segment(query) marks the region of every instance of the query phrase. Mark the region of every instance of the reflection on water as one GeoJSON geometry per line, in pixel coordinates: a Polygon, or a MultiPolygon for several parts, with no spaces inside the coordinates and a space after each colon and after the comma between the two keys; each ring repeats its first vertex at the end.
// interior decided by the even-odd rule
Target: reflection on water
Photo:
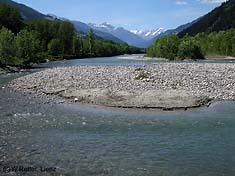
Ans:
{"type": "MultiPolygon", "coordinates": [[[[1,167],[10,165],[19,165],[39,167],[56,167],[56,173],[50,172],[46,172],[18,173],[18,175],[60,175],[72,176],[76,175],[81,176],[97,176],[111,175],[118,176],[122,175],[129,176],[190,176],[196,176],[200,175],[205,176],[228,176],[235,175],[235,102],[230,102],[216,103],[207,108],[203,108],[186,111],[164,112],[153,110],[145,110],[104,108],[95,106],[52,104],[47,104],[45,101],[36,99],[29,95],[25,96],[6,89],[0,89],[0,175],[17,175],[16,173],[5,174],[1,172],[1,167]]],[[[9,76],[6,80],[10,80],[9,76]]]]}

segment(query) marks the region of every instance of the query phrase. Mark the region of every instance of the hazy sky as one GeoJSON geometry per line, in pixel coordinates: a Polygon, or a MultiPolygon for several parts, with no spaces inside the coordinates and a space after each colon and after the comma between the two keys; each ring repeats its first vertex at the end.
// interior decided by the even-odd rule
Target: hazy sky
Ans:
{"type": "Polygon", "coordinates": [[[41,0],[37,1],[33,0],[16,0],[16,1],[27,5],[45,14],[54,14],[58,16],[63,17],[74,20],[85,22],[97,23],[108,22],[116,26],[121,26],[130,29],[153,29],[157,28],[162,27],[166,29],[174,28],[180,25],[191,21],[207,13],[217,6],[219,6],[224,0],[41,0]]]}

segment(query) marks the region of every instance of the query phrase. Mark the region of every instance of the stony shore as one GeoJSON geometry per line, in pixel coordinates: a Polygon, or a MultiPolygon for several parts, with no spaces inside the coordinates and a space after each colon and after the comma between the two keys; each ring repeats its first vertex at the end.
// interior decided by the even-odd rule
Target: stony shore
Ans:
{"type": "Polygon", "coordinates": [[[0,76],[2,74],[11,73],[15,73],[28,72],[26,71],[28,70],[17,67],[14,67],[8,66],[6,67],[2,68],[4,67],[0,67],[0,76]]]}
{"type": "Polygon", "coordinates": [[[161,108],[167,110],[198,107],[208,104],[212,100],[235,100],[235,65],[229,64],[175,63],[160,63],[141,67],[109,66],[90,66],[64,67],[49,69],[19,78],[11,82],[8,87],[21,91],[42,97],[46,96],[54,100],[61,98],[66,102],[77,102],[100,105],[115,107],[130,108],[161,108]]]}

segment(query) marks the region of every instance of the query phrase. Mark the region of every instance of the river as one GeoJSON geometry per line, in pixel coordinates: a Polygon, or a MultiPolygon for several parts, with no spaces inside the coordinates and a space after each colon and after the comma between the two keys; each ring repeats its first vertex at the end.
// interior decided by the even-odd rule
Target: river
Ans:
{"type": "MultiPolygon", "coordinates": [[[[99,176],[167,176],[230,176],[235,175],[235,102],[219,102],[212,104],[209,108],[205,107],[186,111],[163,112],[156,110],[119,109],[80,105],[48,103],[44,100],[35,98],[31,95],[14,92],[6,88],[1,88],[0,94],[0,175],[32,175],[99,176]],[[21,166],[26,169],[7,173],[13,166],[21,166]],[[35,168],[30,170],[29,167],[35,168]]],[[[57,66],[86,65],[143,65],[161,61],[140,61],[124,59],[117,57],[107,58],[85,59],[80,60],[60,61],[45,64],[41,64],[38,68],[45,68],[57,66]]],[[[29,73],[0,75],[0,87],[4,87],[7,82],[15,78],[29,73]]],[[[228,62],[234,65],[234,61],[216,61],[205,61],[207,62],[228,62]]]]}

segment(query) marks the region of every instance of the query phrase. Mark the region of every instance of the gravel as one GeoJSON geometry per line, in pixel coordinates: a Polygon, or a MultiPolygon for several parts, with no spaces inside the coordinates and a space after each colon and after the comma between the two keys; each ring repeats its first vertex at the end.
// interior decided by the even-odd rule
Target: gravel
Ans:
{"type": "MultiPolygon", "coordinates": [[[[99,104],[114,106],[119,106],[123,104],[123,107],[127,106],[136,107],[161,107],[162,102],[159,102],[159,97],[162,101],[165,95],[171,95],[168,104],[163,106],[174,108],[172,107],[191,107],[192,105],[183,103],[187,97],[191,98],[194,103],[206,98],[209,100],[235,100],[235,64],[229,64],[195,63],[160,63],[141,67],[127,66],[84,66],[62,67],[49,69],[19,78],[11,82],[8,87],[25,92],[35,94],[38,96],[61,97],[71,101],[75,98],[80,102],[99,104]],[[109,96],[114,93],[116,93],[115,97],[111,97],[113,101],[103,100],[101,103],[94,100],[100,90],[100,94],[109,96]],[[148,101],[151,96],[156,97],[157,104],[153,102],[148,102],[147,105],[138,101],[148,101]],[[181,99],[181,103],[175,106],[173,100],[177,99],[181,99]],[[149,97],[142,98],[141,100],[137,98],[147,92],[149,97]],[[79,97],[79,94],[84,95],[84,91],[86,91],[86,96],[79,97]],[[129,100],[133,102],[131,103],[126,100],[135,97],[135,99],[129,100]],[[141,79],[142,74],[147,75],[141,79]],[[90,94],[88,96],[87,92],[88,90],[90,94]],[[159,94],[162,94],[161,98],[159,94]]],[[[102,96],[97,99],[104,98],[106,97],[102,96]]],[[[201,104],[197,104],[199,107],[201,104]]]]}

